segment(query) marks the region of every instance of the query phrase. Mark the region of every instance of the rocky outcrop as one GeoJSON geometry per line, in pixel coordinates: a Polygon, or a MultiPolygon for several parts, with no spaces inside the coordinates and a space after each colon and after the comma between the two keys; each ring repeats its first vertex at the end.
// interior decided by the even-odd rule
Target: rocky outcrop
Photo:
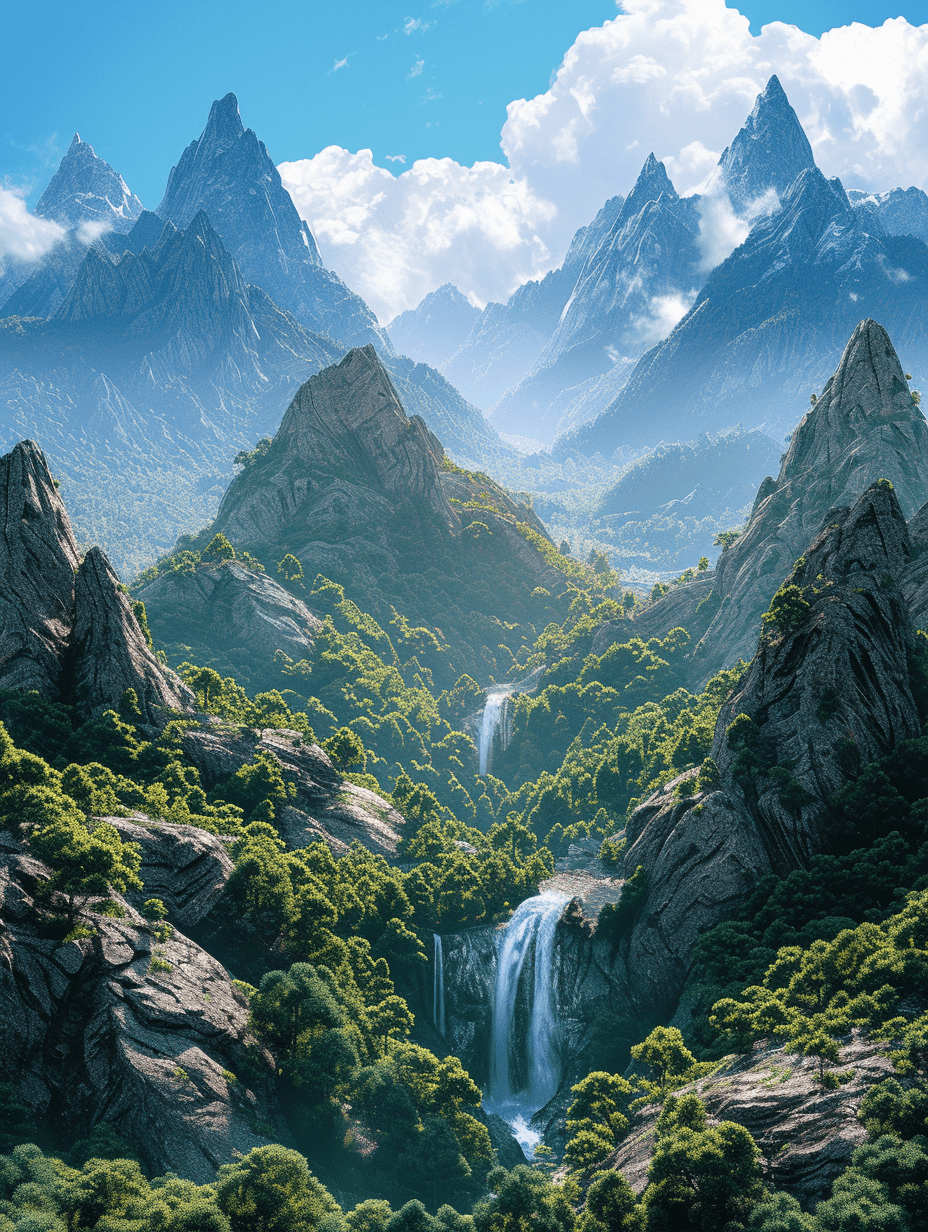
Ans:
{"type": "Polygon", "coordinates": [[[148,607],[154,631],[161,641],[186,643],[199,639],[211,646],[242,646],[259,655],[272,658],[279,649],[294,660],[312,659],[314,638],[322,624],[304,603],[268,576],[235,560],[189,572],[169,572],[158,577],[139,592],[148,607]]]}
{"type": "MultiPolygon", "coordinates": [[[[633,635],[646,641],[652,637],[663,638],[674,628],[682,627],[692,632],[699,628],[704,610],[707,614],[701,623],[707,622],[716,578],[715,571],[709,571],[690,582],[673,588],[665,596],[635,612],[632,628],[633,635]]],[[[620,632],[628,636],[627,627],[620,632]]],[[[598,630],[593,645],[599,635],[598,630]]]]}
{"type": "Polygon", "coordinates": [[[183,750],[200,774],[205,788],[210,790],[260,753],[270,754],[280,765],[283,778],[295,791],[292,805],[282,808],[277,827],[291,850],[319,840],[325,841],[339,857],[357,840],[370,850],[388,858],[394,857],[403,820],[400,814],[380,796],[367,789],[345,781],[319,746],[304,743],[299,733],[278,729],[266,729],[258,733],[203,727],[183,734],[183,750]]]}
{"type": "Polygon", "coordinates": [[[135,688],[145,724],[163,724],[169,712],[190,708],[193,694],[171,673],[159,664],[147,646],[131,606],[104,554],[94,547],[80,563],[70,522],[41,450],[32,441],[24,441],[0,459],[0,506],[5,520],[0,543],[0,688],[39,692],[44,698],[74,703],[86,718],[118,705],[128,688],[135,688]]]}
{"type": "Polygon", "coordinates": [[[23,441],[0,459],[0,508],[4,520],[0,546],[0,689],[36,690],[52,700],[60,698],[62,664],[74,619],[74,575],[80,559],[68,516],[52,480],[43,454],[32,441],[23,441]]]}
{"type": "MultiPolygon", "coordinates": [[[[868,1088],[892,1073],[892,1066],[878,1044],[856,1037],[847,1041],[841,1049],[840,1068],[853,1070],[853,1079],[833,1090],[822,1092],[814,1059],[803,1059],[760,1041],[749,1056],[726,1059],[712,1074],[682,1089],[679,1094],[695,1093],[706,1105],[711,1123],[730,1120],[744,1126],[759,1144],[764,1182],[773,1188],[788,1190],[807,1208],[828,1195],[833,1182],[848,1165],[853,1152],[868,1136],[856,1113],[868,1088]]],[[[634,1118],[627,1136],[605,1166],[621,1170],[638,1195],[645,1189],[660,1106],[648,1106],[634,1118]]]]}
{"type": "MultiPolygon", "coordinates": [[[[928,497],[928,423],[910,392],[899,359],[885,330],[871,319],[860,322],[847,345],[838,368],[793,435],[776,480],[768,477],[760,487],[747,525],[733,545],[722,552],[716,567],[711,605],[716,609],[698,648],[694,662],[700,678],[753,655],[762,615],[774,594],[833,509],[850,506],[861,493],[880,478],[890,479],[905,517],[911,516],[928,497]]],[[[644,625],[652,635],[686,621],[680,598],[672,594],[643,612],[644,625]]]]}
{"type": "Polygon", "coordinates": [[[274,542],[280,538],[283,526],[320,487],[323,475],[343,482],[330,488],[328,500],[318,501],[310,525],[320,539],[337,523],[346,529],[365,527],[371,515],[389,517],[394,501],[421,505],[449,530],[457,521],[442,488],[439,465],[444,450],[419,417],[408,419],[390,379],[372,346],[350,351],[341,362],[315,375],[301,388],[284,417],[262,472],[273,466],[276,492],[272,494],[248,472],[229,488],[216,523],[233,542],[274,542]]]}
{"type": "Polygon", "coordinates": [[[75,583],[75,619],[70,648],[74,695],[79,708],[89,717],[108,708],[129,689],[135,690],[143,724],[162,725],[169,713],[193,709],[195,698],[189,688],[160,665],[146,642],[127,595],[119,589],[118,580],[101,548],[95,547],[89,550],[79,568],[75,583]]]}
{"type": "MultiPolygon", "coordinates": [[[[566,617],[569,598],[554,546],[532,509],[481,472],[466,472],[446,457],[443,446],[418,415],[408,414],[386,367],[372,346],[351,350],[343,360],[310,378],[293,400],[269,449],[251,455],[226,493],[208,536],[221,531],[238,549],[247,550],[267,564],[291,554],[300,562],[312,605],[312,584],[319,575],[343,588],[346,596],[386,628],[399,612],[414,626],[428,626],[441,646],[428,666],[438,687],[451,687],[463,670],[475,678],[500,678],[511,670],[512,658],[500,651],[499,622],[524,626],[526,639],[535,640],[537,628],[566,617]],[[443,647],[452,644],[457,648],[453,668],[443,647]]],[[[140,590],[154,625],[166,642],[207,650],[210,662],[216,653],[215,620],[202,591],[216,575],[211,565],[176,576],[140,590]]],[[[230,626],[218,640],[224,671],[235,671],[233,651],[253,655],[255,646],[230,626]]],[[[277,643],[291,657],[308,657],[298,645],[291,650],[277,643]]],[[[331,611],[334,591],[317,601],[331,611]]],[[[273,637],[261,640],[269,650],[273,637]]]]}
{"type": "Polygon", "coordinates": [[[216,1168],[272,1138],[287,1140],[287,1133],[271,1101],[273,1066],[247,1034],[248,1005],[220,964],[178,932],[161,942],[128,906],[123,920],[92,915],[95,937],[63,943],[43,935],[34,899],[36,885],[49,873],[20,846],[7,838],[0,843],[0,1080],[12,1085],[23,1102],[64,1136],[78,1139],[103,1120],[136,1146],[152,1173],[174,1172],[201,1183],[213,1180],[216,1168]]]}
{"type": "Polygon", "coordinates": [[[144,887],[125,896],[137,908],[147,899],[153,897],[161,899],[167,910],[169,919],[182,928],[189,929],[200,923],[210,913],[220,900],[233,868],[233,861],[222,838],[195,827],[153,820],[140,813],[127,818],[108,817],[103,819],[117,829],[122,839],[137,845],[142,859],[139,875],[144,887]]]}
{"type": "Polygon", "coordinates": [[[719,789],[679,799],[680,775],[636,810],[627,827],[626,874],[642,865],[649,878],[649,894],[622,953],[631,998],[640,1006],[671,1007],[689,972],[697,936],[729,913],[762,875],[802,867],[824,844],[823,828],[831,804],[851,773],[922,731],[911,675],[913,628],[902,588],[911,555],[907,526],[893,490],[875,483],[848,509],[834,510],[793,574],[795,606],[766,630],[748,672],[719,715],[711,754],[720,771],[719,789]],[[742,733],[729,736],[729,726],[741,714],[742,733]]]}

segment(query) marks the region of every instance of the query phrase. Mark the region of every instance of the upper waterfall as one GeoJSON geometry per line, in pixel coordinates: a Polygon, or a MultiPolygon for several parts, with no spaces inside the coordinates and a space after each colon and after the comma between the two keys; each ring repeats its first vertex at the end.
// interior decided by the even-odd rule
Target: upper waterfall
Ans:
{"type": "Polygon", "coordinates": [[[554,952],[555,930],[568,898],[560,893],[544,893],[521,903],[501,936],[498,953],[491,1040],[490,1075],[487,1106],[510,1123],[523,1146],[531,1151],[538,1138],[527,1129],[530,1118],[554,1097],[562,1078],[559,1030],[554,1000],[554,952]]]}
{"type": "Polygon", "coordinates": [[[479,773],[482,777],[487,773],[494,740],[498,729],[505,718],[506,705],[511,690],[511,686],[505,690],[490,692],[487,697],[482,720],[479,744],[479,773]]]}

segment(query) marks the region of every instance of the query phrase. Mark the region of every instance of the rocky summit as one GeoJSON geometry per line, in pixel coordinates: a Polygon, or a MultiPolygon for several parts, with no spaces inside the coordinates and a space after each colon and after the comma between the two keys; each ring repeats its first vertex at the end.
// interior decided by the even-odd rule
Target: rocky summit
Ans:
{"type": "Polygon", "coordinates": [[[392,348],[368,306],[323,264],[314,238],[296,210],[263,143],[242,122],[234,93],[214,102],[202,134],[186,148],[176,166],[172,168],[157,214],[182,230],[203,210],[251,284],[255,283],[308,328],[348,344],[374,342],[389,353],[392,348]]]}
{"type": "MultiPolygon", "coordinates": [[[[892,483],[904,515],[910,518],[928,497],[928,424],[909,387],[890,338],[882,326],[868,319],[856,326],[837,369],[794,433],[776,480],[769,476],[760,484],[748,522],[732,544],[722,551],[714,576],[711,597],[701,596],[703,619],[711,618],[695,655],[703,674],[752,656],[761,618],[774,592],[792,571],[794,563],[834,509],[850,505],[869,485],[884,477],[892,483]]],[[[644,614],[644,628],[654,632],[679,621],[683,595],[664,611],[660,602],[644,614]]]]}
{"type": "MultiPolygon", "coordinates": [[[[269,448],[248,457],[224,498],[214,524],[196,540],[203,547],[218,532],[236,548],[271,567],[289,554],[309,582],[322,577],[342,588],[353,601],[387,620],[398,602],[416,620],[445,632],[456,627],[473,671],[497,671],[494,627],[504,610],[533,623],[559,608],[560,557],[534,513],[483,474],[467,472],[448,460],[441,443],[418,415],[408,415],[387,369],[372,346],[351,350],[343,360],[315,375],[297,392],[269,448]]],[[[140,591],[159,635],[175,643],[183,640],[167,621],[169,612],[201,610],[202,600],[195,573],[163,575],[140,591]]],[[[255,599],[269,622],[277,600],[268,593],[255,599]]],[[[226,585],[242,595],[233,602],[247,605],[242,578],[227,577],[226,585]]],[[[276,649],[294,648],[281,628],[276,649]]]]}
{"type": "Polygon", "coordinates": [[[101,549],[93,547],[81,562],[69,520],[40,449],[27,440],[0,459],[0,493],[6,516],[0,572],[2,577],[3,617],[0,639],[0,688],[36,692],[49,700],[68,699],[90,716],[118,706],[128,689],[134,689],[146,724],[163,724],[172,712],[187,709],[192,695],[180,681],[158,663],[147,644],[132,606],[101,549]]]}

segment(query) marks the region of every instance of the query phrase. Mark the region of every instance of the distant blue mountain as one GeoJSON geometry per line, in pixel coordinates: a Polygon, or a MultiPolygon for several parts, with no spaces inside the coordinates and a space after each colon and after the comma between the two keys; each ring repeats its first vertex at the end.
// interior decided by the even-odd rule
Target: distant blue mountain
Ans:
{"type": "Polygon", "coordinates": [[[839,180],[827,180],[817,168],[806,168],[783,196],[779,210],[757,222],[745,242],[711,273],[692,308],[670,335],[642,358],[622,392],[597,419],[563,438],[555,452],[610,453],[617,448],[639,447],[670,439],[686,439],[739,422],[779,437],[793,428],[838,362],[846,340],[862,317],[879,319],[894,338],[905,365],[916,374],[928,374],[928,330],[924,310],[928,289],[928,246],[916,237],[887,235],[876,212],[853,207],[839,180]]]}
{"type": "Polygon", "coordinates": [[[231,93],[213,103],[205,129],[199,138],[189,145],[170,174],[158,215],[183,229],[203,210],[248,282],[259,286],[310,330],[327,334],[348,346],[374,343],[381,351],[392,354],[392,346],[368,305],[323,264],[313,235],[300,218],[265,147],[252,130],[243,127],[235,95],[231,93]]]}

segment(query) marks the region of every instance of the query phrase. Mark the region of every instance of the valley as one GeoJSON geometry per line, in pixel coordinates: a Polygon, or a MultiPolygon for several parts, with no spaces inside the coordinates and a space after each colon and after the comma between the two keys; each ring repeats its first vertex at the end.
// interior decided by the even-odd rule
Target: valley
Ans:
{"type": "Polygon", "coordinates": [[[826,176],[778,77],[772,74],[700,192],[678,193],[666,162],[649,153],[628,194],[609,197],[548,274],[481,308],[449,281],[385,325],[331,268],[233,93],[214,101],[204,131],[178,157],[154,212],[76,135],[32,215],[62,232],[45,256],[0,270],[0,1213],[0,1232],[918,1232],[924,1226],[928,1170],[928,424],[921,408],[928,197],[917,187],[868,193],[826,176]],[[712,218],[724,207],[729,250],[710,249],[712,218]]]}

